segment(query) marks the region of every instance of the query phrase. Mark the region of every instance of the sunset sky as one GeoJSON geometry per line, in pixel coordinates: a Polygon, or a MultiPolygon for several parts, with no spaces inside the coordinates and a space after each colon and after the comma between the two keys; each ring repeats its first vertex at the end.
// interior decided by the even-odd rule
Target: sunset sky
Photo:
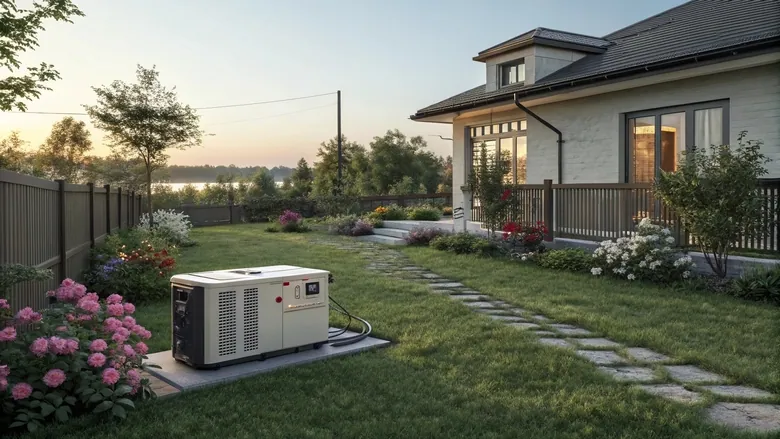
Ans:
{"type": "MultiPolygon", "coordinates": [[[[136,65],[157,66],[162,84],[176,87],[181,101],[195,107],[237,104],[342,91],[343,107],[342,128],[346,136],[367,146],[373,137],[396,127],[409,136],[422,134],[436,154],[449,155],[451,144],[430,135],[452,136],[449,125],[415,123],[408,119],[415,110],[485,82],[484,64],[470,60],[481,50],[539,26],[600,36],[684,2],[680,0],[637,2],[621,0],[546,0],[490,0],[479,2],[460,0],[302,0],[297,2],[254,0],[135,0],[131,1],[75,0],[86,16],[75,20],[74,24],[49,23],[40,37],[40,48],[22,56],[27,66],[43,62],[53,63],[63,76],[40,99],[29,103],[29,111],[56,112],[83,112],[82,104],[94,104],[94,93],[90,88],[117,80],[133,81],[136,65]]],[[[319,143],[336,135],[336,94],[284,103],[199,112],[203,130],[214,135],[205,137],[202,147],[172,153],[171,164],[291,165],[301,157],[313,161],[319,143]]],[[[0,113],[0,137],[17,130],[34,148],[44,140],[52,124],[64,116],[0,113]]],[[[98,131],[91,130],[98,154],[109,152],[98,131]]]]}

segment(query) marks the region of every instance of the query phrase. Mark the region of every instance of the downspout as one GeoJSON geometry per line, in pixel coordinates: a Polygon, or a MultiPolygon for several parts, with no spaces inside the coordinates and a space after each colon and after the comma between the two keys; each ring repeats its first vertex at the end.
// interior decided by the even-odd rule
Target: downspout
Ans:
{"type": "Polygon", "coordinates": [[[517,92],[514,95],[514,102],[517,107],[557,134],[558,138],[557,142],[558,146],[557,150],[558,172],[557,180],[558,184],[562,184],[562,146],[564,142],[561,131],[520,103],[518,99],[517,92]]]}

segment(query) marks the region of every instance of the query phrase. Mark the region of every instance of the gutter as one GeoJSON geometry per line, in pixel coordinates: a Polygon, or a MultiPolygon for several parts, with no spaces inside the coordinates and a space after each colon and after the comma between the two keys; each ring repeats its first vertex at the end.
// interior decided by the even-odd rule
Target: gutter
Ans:
{"type": "MultiPolygon", "coordinates": [[[[524,97],[530,95],[558,90],[603,81],[601,80],[615,79],[662,68],[669,68],[736,55],[738,51],[758,50],[764,48],[775,48],[780,41],[780,37],[775,36],[769,39],[751,42],[718,50],[708,53],[692,55],[670,61],[661,61],[650,64],[637,66],[618,71],[586,77],[578,79],[549,84],[514,93],[516,95],[520,94],[524,97]]],[[[410,120],[417,120],[422,118],[466,110],[500,102],[506,102],[510,96],[502,94],[491,98],[469,102],[465,104],[444,108],[427,113],[419,113],[411,116],[410,120]]]]}
{"type": "Polygon", "coordinates": [[[557,143],[557,170],[558,168],[557,176],[558,184],[562,184],[562,148],[564,141],[562,137],[562,132],[551,124],[520,103],[516,92],[514,95],[514,102],[517,107],[544,125],[552,131],[557,134],[558,138],[557,143]]]}

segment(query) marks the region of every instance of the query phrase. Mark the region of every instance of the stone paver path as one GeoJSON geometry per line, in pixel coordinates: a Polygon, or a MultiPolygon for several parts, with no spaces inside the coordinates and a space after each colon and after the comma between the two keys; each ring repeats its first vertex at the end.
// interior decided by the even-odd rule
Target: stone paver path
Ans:
{"type": "Polygon", "coordinates": [[[714,399],[715,404],[705,409],[706,415],[712,422],[740,430],[759,432],[780,432],[780,405],[760,402],[770,399],[777,400],[777,396],[763,390],[731,384],[733,380],[692,365],[681,364],[672,357],[643,347],[623,345],[584,328],[556,321],[540,313],[532,312],[513,304],[494,299],[455,280],[448,279],[415,265],[397,250],[374,243],[323,238],[319,243],[359,254],[367,259],[367,268],[385,275],[427,285],[433,293],[448,297],[499,323],[539,337],[538,342],[547,346],[565,349],[593,364],[598,370],[619,382],[634,385],[646,393],[685,404],[698,404],[714,399]],[[706,393],[713,398],[704,398],[706,393]]]}

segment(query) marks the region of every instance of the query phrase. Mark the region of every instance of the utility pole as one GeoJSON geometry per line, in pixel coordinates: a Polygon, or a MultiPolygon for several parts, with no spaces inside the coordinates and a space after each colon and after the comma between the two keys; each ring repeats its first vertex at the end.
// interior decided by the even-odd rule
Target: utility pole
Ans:
{"type": "Polygon", "coordinates": [[[343,187],[342,184],[342,145],[341,122],[341,92],[339,89],[337,92],[337,143],[338,165],[338,189],[340,195],[343,187]]]}

